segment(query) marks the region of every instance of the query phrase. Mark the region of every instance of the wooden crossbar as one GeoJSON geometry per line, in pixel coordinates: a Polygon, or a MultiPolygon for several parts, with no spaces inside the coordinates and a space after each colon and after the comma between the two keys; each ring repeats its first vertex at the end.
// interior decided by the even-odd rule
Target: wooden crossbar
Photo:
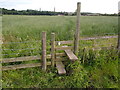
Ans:
{"type": "MultiPolygon", "coordinates": [[[[2,65],[2,70],[13,70],[18,69],[25,68],[38,67],[42,65],[41,63],[36,63],[32,64],[25,64],[15,65],[3,66],[2,65]]],[[[47,62],[47,65],[51,65],[51,62],[47,62]]]]}
{"type": "Polygon", "coordinates": [[[23,57],[11,58],[5,58],[2,60],[2,64],[3,63],[16,62],[23,61],[25,61],[36,60],[40,59],[40,56],[25,56],[27,57],[23,57]]]}
{"type": "Polygon", "coordinates": [[[58,72],[60,75],[65,74],[66,74],[66,69],[65,71],[64,66],[62,62],[61,61],[57,61],[59,62],[56,62],[56,67],[58,71],[58,72]]]}
{"type": "MultiPolygon", "coordinates": [[[[40,60],[41,58],[41,56],[25,56],[27,57],[23,57],[11,58],[4,58],[2,59],[2,63],[7,63],[14,62],[27,61],[36,60],[40,60]]],[[[51,55],[47,55],[47,59],[50,59],[51,57],[51,55]]]]}
{"type": "Polygon", "coordinates": [[[69,46],[67,47],[57,47],[54,49],[58,50],[62,50],[73,49],[73,46],[69,46]]]}
{"type": "Polygon", "coordinates": [[[73,61],[78,60],[77,56],[70,50],[65,50],[65,52],[70,60],[73,61]]]}
{"type": "Polygon", "coordinates": [[[56,41],[56,44],[58,45],[61,44],[59,45],[64,44],[73,44],[73,41],[56,41]]]}

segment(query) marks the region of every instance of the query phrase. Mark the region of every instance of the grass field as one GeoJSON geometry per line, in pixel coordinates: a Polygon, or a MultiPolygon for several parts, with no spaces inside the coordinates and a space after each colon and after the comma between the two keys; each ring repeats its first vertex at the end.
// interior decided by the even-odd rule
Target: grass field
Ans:
{"type": "MultiPolygon", "coordinates": [[[[61,76],[58,75],[56,69],[51,69],[51,67],[48,68],[47,73],[41,71],[40,67],[36,68],[30,68],[18,70],[3,71],[2,76],[3,89],[4,88],[31,88],[35,87],[44,88],[88,88],[96,87],[94,88],[117,88],[118,86],[118,70],[117,72],[118,64],[118,56],[116,50],[112,49],[108,50],[104,50],[96,51],[88,50],[84,51],[83,48],[104,47],[102,46],[109,47],[112,45],[115,46],[117,45],[117,41],[116,37],[111,39],[103,39],[84,41],[80,41],[79,59],[78,62],[77,62],[73,64],[69,62],[65,63],[67,72],[68,72],[72,69],[74,73],[61,76]]],[[[33,50],[3,50],[1,54],[7,54],[2,57],[4,58],[8,58],[25,56],[32,55],[37,55],[41,54],[41,42],[40,44],[41,36],[41,32],[46,30],[47,34],[47,53],[50,53],[50,46],[51,32],[55,32],[56,36],[56,40],[72,40],[73,38],[76,27],[76,17],[74,16],[18,16],[6,15],[4,16],[3,17],[3,28],[2,32],[3,36],[3,42],[7,44],[2,44],[2,49],[18,49],[31,48],[36,48],[33,50]],[[25,42],[28,41],[27,43],[8,43],[11,42],[25,42]],[[13,53],[21,53],[19,54],[11,54],[13,53]]],[[[81,23],[80,38],[87,37],[101,36],[110,35],[117,35],[118,27],[117,17],[91,16],[82,16],[81,19],[81,23]]]]}
{"type": "MultiPolygon", "coordinates": [[[[55,32],[57,35],[57,40],[69,40],[74,38],[72,37],[76,28],[76,24],[75,26],[76,21],[76,17],[72,16],[73,17],[69,16],[3,16],[3,34],[5,38],[5,40],[10,41],[16,41],[35,40],[39,40],[42,31],[47,31],[47,36],[50,40],[50,34],[51,32],[55,32]]],[[[106,35],[113,34],[111,35],[117,34],[117,28],[118,22],[117,17],[102,17],[104,16],[99,17],[91,16],[92,17],[82,16],[81,19],[81,28],[80,32],[81,36],[97,36],[106,35]]]]}

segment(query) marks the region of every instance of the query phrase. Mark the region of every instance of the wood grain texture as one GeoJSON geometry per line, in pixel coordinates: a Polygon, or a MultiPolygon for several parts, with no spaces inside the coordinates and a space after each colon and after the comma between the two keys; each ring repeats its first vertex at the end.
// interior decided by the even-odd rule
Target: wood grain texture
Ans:
{"type": "Polygon", "coordinates": [[[54,49],[58,50],[62,50],[73,49],[73,46],[69,46],[67,47],[57,47],[54,49]]]}
{"type": "Polygon", "coordinates": [[[58,43],[63,44],[73,44],[73,41],[56,41],[56,45],[60,44],[58,43]]]}
{"type": "MultiPolygon", "coordinates": [[[[3,72],[5,70],[13,70],[18,69],[25,68],[38,67],[42,65],[41,63],[36,63],[32,64],[25,64],[15,65],[3,66],[2,67],[3,72]]],[[[47,65],[51,65],[51,62],[47,62],[47,65]]]]}
{"type": "Polygon", "coordinates": [[[58,74],[63,75],[61,74],[66,74],[66,71],[62,62],[60,61],[58,62],[56,62],[56,67],[58,71],[58,74]]]}
{"type": "Polygon", "coordinates": [[[2,64],[3,63],[16,62],[25,61],[38,60],[40,59],[40,56],[25,56],[27,57],[23,57],[11,58],[5,58],[2,60],[2,64]]]}
{"type": "Polygon", "coordinates": [[[55,34],[53,32],[51,35],[51,57],[52,67],[54,67],[55,55],[55,34]]]}
{"type": "Polygon", "coordinates": [[[46,71],[47,67],[46,62],[46,32],[42,32],[42,70],[45,71],[46,71]]]}
{"type": "MultiPolygon", "coordinates": [[[[24,56],[26,57],[22,57],[10,58],[4,58],[2,59],[2,63],[7,63],[14,62],[27,61],[36,60],[40,60],[41,58],[41,56],[24,56]]],[[[48,56],[47,54],[47,59],[50,59],[51,57],[50,53],[48,56]]]]}
{"type": "Polygon", "coordinates": [[[70,50],[65,50],[65,52],[67,55],[69,59],[73,61],[78,60],[77,56],[70,50]]]}
{"type": "Polygon", "coordinates": [[[66,54],[64,53],[57,53],[54,55],[59,56],[66,56],[66,54]]]}
{"type": "Polygon", "coordinates": [[[74,40],[74,54],[78,56],[79,43],[79,39],[80,35],[79,37],[80,29],[80,9],[81,3],[79,1],[77,4],[77,15],[76,28],[75,36],[73,37],[75,37],[74,40]]]}

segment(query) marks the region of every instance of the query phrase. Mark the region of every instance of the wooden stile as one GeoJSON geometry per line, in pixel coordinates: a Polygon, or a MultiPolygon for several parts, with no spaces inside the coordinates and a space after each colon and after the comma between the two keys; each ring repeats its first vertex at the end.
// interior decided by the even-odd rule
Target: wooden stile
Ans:
{"type": "Polygon", "coordinates": [[[40,60],[40,57],[42,61],[42,63],[25,64],[14,65],[2,66],[2,70],[12,70],[24,68],[37,67],[42,66],[42,70],[45,71],[46,71],[47,67],[47,65],[52,65],[53,68],[55,64],[59,74],[61,75],[62,74],[66,74],[66,71],[64,67],[65,67],[62,62],[63,61],[67,60],[69,58],[71,60],[74,61],[78,59],[76,55],[78,55],[79,39],[80,22],[80,3],[81,2],[77,3],[77,23],[76,28],[75,37],[74,41],[63,41],[55,41],[55,33],[52,33],[51,36],[51,53],[50,55],[46,55],[46,32],[42,32],[42,41],[41,39],[42,47],[41,45],[42,49],[42,55],[41,57],[39,56],[28,56],[24,57],[12,58],[7,58],[3,59],[2,63],[18,62],[23,61],[38,60],[40,60]],[[56,50],[63,50],[66,52],[62,53],[55,53],[56,50]],[[73,42],[74,42],[74,47],[72,46],[67,45],[61,46],[61,44],[73,44],[73,42]],[[47,60],[47,58],[51,58],[51,62],[47,62],[46,58],[47,60]],[[67,58],[68,57],[63,57],[66,55],[69,57],[67,58]],[[74,54],[72,51],[74,49],[74,54]],[[58,45],[58,47],[55,46],[58,45]]]}

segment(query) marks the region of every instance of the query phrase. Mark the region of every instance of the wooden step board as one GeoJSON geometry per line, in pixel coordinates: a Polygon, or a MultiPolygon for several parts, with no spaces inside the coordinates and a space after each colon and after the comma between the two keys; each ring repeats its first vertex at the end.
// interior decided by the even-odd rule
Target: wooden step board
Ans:
{"type": "Polygon", "coordinates": [[[73,61],[78,60],[77,56],[70,50],[65,50],[65,52],[70,60],[73,61]]]}
{"type": "Polygon", "coordinates": [[[56,67],[58,71],[58,72],[60,75],[65,74],[66,74],[66,69],[65,71],[64,66],[62,62],[61,61],[57,61],[56,63],[56,67]]]}

